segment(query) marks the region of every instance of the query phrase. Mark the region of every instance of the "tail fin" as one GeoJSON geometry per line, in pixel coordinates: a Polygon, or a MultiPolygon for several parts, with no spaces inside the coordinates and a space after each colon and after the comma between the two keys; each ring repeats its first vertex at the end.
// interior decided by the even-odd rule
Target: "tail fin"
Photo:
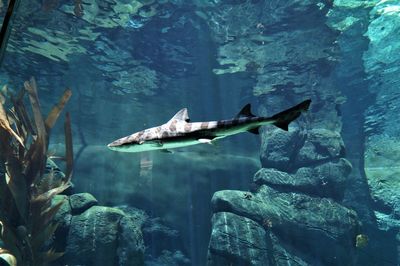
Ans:
{"type": "Polygon", "coordinates": [[[301,113],[307,111],[309,108],[311,101],[312,100],[308,99],[295,106],[288,109],[272,116],[272,117],[269,118],[274,121],[273,124],[278,127],[286,131],[288,131],[288,127],[290,123],[301,115],[301,113]]]}

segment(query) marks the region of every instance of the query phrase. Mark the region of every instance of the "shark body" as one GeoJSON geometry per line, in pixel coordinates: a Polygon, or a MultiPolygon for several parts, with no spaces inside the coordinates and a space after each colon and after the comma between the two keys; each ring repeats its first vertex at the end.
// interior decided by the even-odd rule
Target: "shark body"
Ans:
{"type": "Polygon", "coordinates": [[[155,150],[161,150],[168,151],[171,149],[205,143],[210,144],[219,139],[244,132],[249,132],[257,134],[260,126],[272,124],[284,130],[288,130],[289,123],[299,117],[301,113],[308,110],[311,100],[305,100],[297,105],[270,117],[257,117],[252,114],[250,104],[245,105],[234,119],[216,121],[200,122],[191,123],[186,108],[182,109],[177,113],[165,124],[140,131],[133,134],[116,140],[107,146],[112,150],[123,152],[139,152],[155,150]]]}

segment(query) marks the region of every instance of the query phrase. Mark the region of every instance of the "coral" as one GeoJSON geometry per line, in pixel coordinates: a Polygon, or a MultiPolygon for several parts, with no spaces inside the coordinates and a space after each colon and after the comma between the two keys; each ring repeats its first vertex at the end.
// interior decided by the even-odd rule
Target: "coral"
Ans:
{"type": "Polygon", "coordinates": [[[37,93],[38,89],[34,78],[24,83],[25,88],[16,95],[9,93],[1,95],[0,110],[0,137],[1,141],[0,150],[0,166],[2,171],[0,181],[0,218],[2,247],[14,256],[19,265],[33,266],[38,265],[43,265],[62,256],[62,253],[57,253],[52,249],[44,251],[44,244],[54,234],[58,224],[51,221],[62,205],[62,201],[54,205],[51,204],[53,197],[69,187],[72,173],[72,141],[69,114],[67,113],[65,125],[66,147],[66,176],[57,174],[52,166],[46,167],[49,159],[47,155],[48,141],[51,130],[71,95],[71,91],[67,89],[59,101],[52,109],[45,119],[43,118],[37,93]],[[31,117],[24,103],[24,96],[27,94],[31,103],[32,111],[31,117]],[[12,106],[6,111],[5,106],[12,106]]]}

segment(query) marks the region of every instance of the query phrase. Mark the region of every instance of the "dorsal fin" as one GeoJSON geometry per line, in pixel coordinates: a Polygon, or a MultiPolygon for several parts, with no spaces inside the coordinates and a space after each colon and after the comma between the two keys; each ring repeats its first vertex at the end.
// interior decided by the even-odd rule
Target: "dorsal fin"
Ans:
{"type": "Polygon", "coordinates": [[[184,108],[182,109],[175,114],[169,121],[169,122],[173,120],[183,121],[188,122],[190,121],[190,117],[189,119],[187,108],[184,108]]]}
{"type": "Polygon", "coordinates": [[[241,110],[236,116],[235,118],[246,117],[254,117],[256,116],[251,113],[251,104],[248,104],[244,106],[241,110]]]}

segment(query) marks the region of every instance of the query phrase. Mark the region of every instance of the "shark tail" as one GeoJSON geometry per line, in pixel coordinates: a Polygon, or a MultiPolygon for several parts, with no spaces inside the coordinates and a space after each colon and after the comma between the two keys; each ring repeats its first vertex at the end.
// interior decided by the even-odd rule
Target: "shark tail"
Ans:
{"type": "Polygon", "coordinates": [[[279,113],[276,114],[269,118],[273,121],[274,125],[288,132],[288,128],[289,124],[300,116],[302,112],[308,111],[311,101],[312,100],[308,99],[299,104],[279,113]]]}

